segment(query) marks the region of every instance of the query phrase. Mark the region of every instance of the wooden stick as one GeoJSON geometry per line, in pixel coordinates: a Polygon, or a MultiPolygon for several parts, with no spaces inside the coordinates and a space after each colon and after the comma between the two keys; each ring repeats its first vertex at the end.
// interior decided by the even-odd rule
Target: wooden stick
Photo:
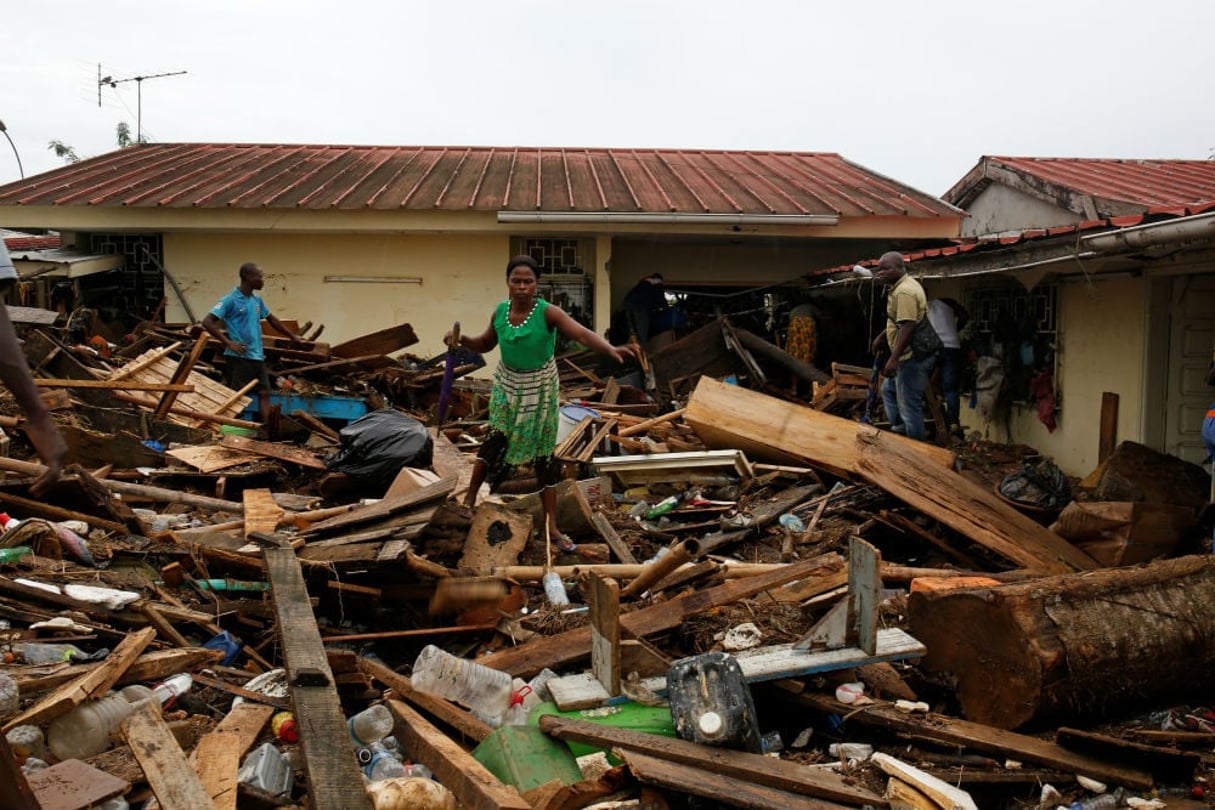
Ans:
{"type": "Polygon", "coordinates": [[[67,520],[76,520],[85,522],[91,526],[118,533],[126,534],[128,530],[125,525],[95,516],[58,507],[40,500],[29,499],[0,491],[0,501],[22,507],[37,515],[46,516],[58,521],[67,520]]]}
{"type": "Polygon", "coordinates": [[[259,380],[256,378],[247,383],[238,391],[234,392],[232,396],[221,404],[215,411],[213,415],[221,415],[226,411],[234,406],[239,400],[247,395],[252,389],[258,385],[259,380]]]}
{"type": "MultiPolygon", "coordinates": [[[[204,422],[256,429],[261,427],[260,423],[205,413],[178,406],[170,408],[170,414],[181,416],[204,422]]],[[[114,391],[113,396],[118,400],[141,406],[154,411],[157,405],[156,401],[114,391]]]]}
{"type": "Polygon", "coordinates": [[[342,635],[322,636],[321,641],[325,643],[339,643],[353,641],[362,641],[412,637],[430,635],[437,635],[492,631],[496,628],[496,624],[483,624],[452,626],[371,633],[342,635]]]}
{"type": "Polygon", "coordinates": [[[88,380],[35,378],[36,385],[41,388],[88,389],[97,389],[186,393],[194,393],[194,385],[167,383],[137,382],[104,380],[88,380]]]}
{"type": "Polygon", "coordinates": [[[644,432],[657,425],[673,421],[682,417],[687,408],[681,408],[660,416],[645,420],[630,427],[625,428],[619,431],[619,435],[623,437],[627,437],[644,432]]]}

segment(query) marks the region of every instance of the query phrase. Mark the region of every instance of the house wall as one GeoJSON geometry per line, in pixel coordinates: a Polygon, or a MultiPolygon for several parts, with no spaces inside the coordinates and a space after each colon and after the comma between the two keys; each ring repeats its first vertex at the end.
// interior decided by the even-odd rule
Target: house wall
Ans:
{"type": "Polygon", "coordinates": [[[1108,280],[1065,282],[1059,287],[1058,357],[1056,389],[1061,397],[1057,428],[1052,434],[1039,420],[1032,406],[1015,406],[1009,432],[1002,425],[982,423],[975,412],[963,404],[962,421],[967,428],[981,431],[988,440],[1026,443],[1048,456],[1068,475],[1085,476],[1097,466],[1101,403],[1103,391],[1119,395],[1117,439],[1143,442],[1144,357],[1146,336],[1146,286],[1142,278],[1122,278],[1108,280]]]}
{"type": "MultiPolygon", "coordinates": [[[[280,318],[325,325],[322,340],[335,343],[402,322],[411,323],[420,341],[409,350],[425,357],[443,352],[442,337],[458,319],[466,331],[483,331],[495,304],[506,297],[504,272],[510,246],[508,235],[464,235],[458,236],[382,234],[214,234],[171,232],[164,235],[165,260],[199,318],[238,283],[238,267],[246,261],[256,261],[266,274],[263,296],[272,312],[280,318]],[[324,276],[421,277],[421,284],[324,282],[324,276]]],[[[167,286],[167,320],[186,320],[185,311],[167,286]]]]}
{"type": "Polygon", "coordinates": [[[962,222],[962,233],[964,237],[971,237],[1024,229],[1054,227],[1079,222],[1084,218],[1065,209],[1003,185],[992,184],[977,197],[968,209],[969,217],[962,222]]]}

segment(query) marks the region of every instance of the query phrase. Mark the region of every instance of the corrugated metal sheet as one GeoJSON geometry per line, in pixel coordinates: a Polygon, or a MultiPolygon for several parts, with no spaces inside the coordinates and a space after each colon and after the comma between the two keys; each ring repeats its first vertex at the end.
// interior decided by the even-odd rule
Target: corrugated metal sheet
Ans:
{"type": "Polygon", "coordinates": [[[932,196],[865,169],[833,153],[689,150],[211,144],[140,144],[0,187],[0,205],[172,208],[439,210],[799,215],[957,217],[957,210],[932,196]]]}
{"type": "Polygon", "coordinates": [[[1201,204],[1215,201],[1215,160],[1145,160],[1009,157],[990,157],[985,159],[1040,180],[1087,195],[1144,206],[1149,209],[1184,214],[1201,204]]]}

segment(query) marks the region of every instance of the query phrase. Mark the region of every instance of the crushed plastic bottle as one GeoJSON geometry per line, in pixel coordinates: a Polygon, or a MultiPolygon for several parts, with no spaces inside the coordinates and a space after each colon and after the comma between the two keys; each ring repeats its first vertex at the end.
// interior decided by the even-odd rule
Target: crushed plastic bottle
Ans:
{"type": "Polygon", "coordinates": [[[453,655],[433,645],[427,645],[420,653],[414,664],[411,677],[413,688],[455,701],[468,708],[477,717],[493,727],[500,726],[513,694],[512,675],[453,655]]]}
{"type": "Polygon", "coordinates": [[[1120,788],[1111,793],[1102,794],[1080,801],[1076,801],[1068,806],[1068,810],[1113,810],[1123,806],[1124,791],[1120,788]]]}
{"type": "Polygon", "coordinates": [[[409,775],[403,763],[385,751],[376,751],[371,757],[369,762],[363,768],[363,773],[372,782],[409,775]]]}
{"type": "Polygon", "coordinates": [[[381,740],[392,733],[394,722],[391,712],[382,704],[376,704],[348,718],[348,726],[351,739],[356,748],[368,746],[381,740]]]}
{"type": "Polygon", "coordinates": [[[153,691],[146,686],[135,684],[97,700],[85,701],[70,712],[55,719],[48,727],[47,735],[49,750],[61,761],[68,759],[83,759],[107,751],[111,744],[111,734],[117,730],[122,720],[147,702],[159,703],[153,691]]]}
{"type": "Polygon", "coordinates": [[[0,549],[0,564],[14,563],[23,557],[29,556],[33,554],[32,548],[28,546],[15,546],[13,547],[0,549]]]}
{"type": "Polygon", "coordinates": [[[12,652],[29,665],[41,665],[76,660],[87,660],[91,658],[90,654],[71,644],[39,642],[19,642],[12,645],[12,652]]]}

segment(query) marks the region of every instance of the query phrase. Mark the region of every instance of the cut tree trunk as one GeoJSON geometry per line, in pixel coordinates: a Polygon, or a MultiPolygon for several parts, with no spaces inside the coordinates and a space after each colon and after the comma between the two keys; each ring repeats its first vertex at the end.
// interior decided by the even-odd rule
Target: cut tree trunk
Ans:
{"type": "Polygon", "coordinates": [[[1153,702],[1171,705],[1190,696],[1208,694],[1215,655],[1215,558],[1195,555],[1132,568],[1105,569],[989,588],[912,592],[909,609],[911,632],[929,648],[923,664],[929,669],[953,674],[964,717],[1008,730],[1036,720],[1090,718],[1126,713],[1153,702]]]}

